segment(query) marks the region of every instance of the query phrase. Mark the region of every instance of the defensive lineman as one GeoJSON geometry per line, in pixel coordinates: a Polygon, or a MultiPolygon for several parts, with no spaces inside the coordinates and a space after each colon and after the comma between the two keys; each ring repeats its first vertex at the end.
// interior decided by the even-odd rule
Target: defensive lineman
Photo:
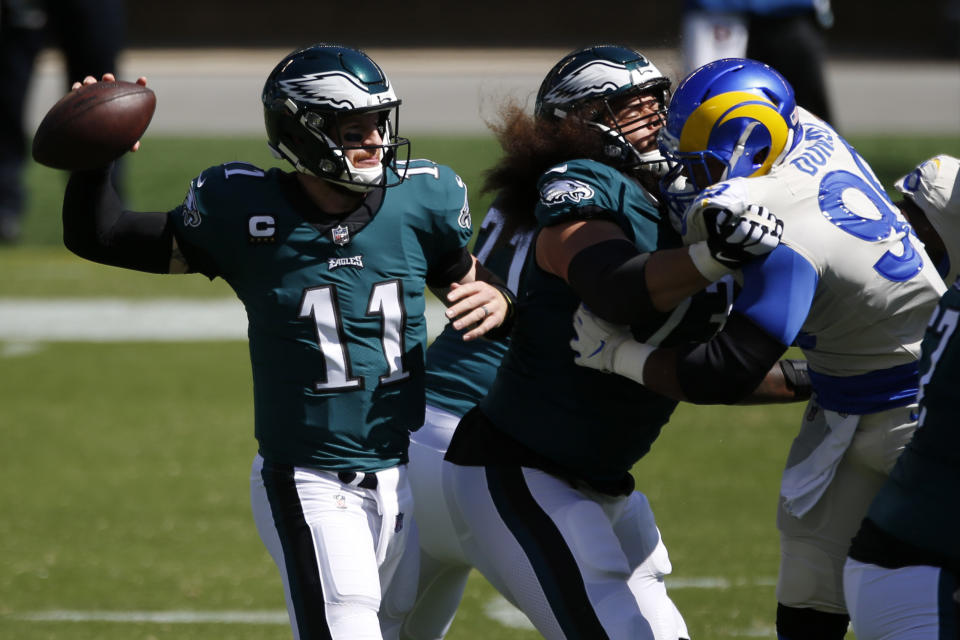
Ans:
{"type": "Polygon", "coordinates": [[[591,368],[617,372],[669,397],[701,403],[739,402],[794,341],[807,356],[814,393],[790,452],[782,481],[778,520],[782,540],[777,617],[778,635],[785,640],[840,639],[846,632],[848,622],[841,575],[849,543],[869,504],[916,426],[917,362],[924,325],[945,287],[920,244],[861,156],[827,124],[795,105],[792,88],[775,70],[754,60],[727,59],[705,65],[688,76],[673,95],[660,147],[678,163],[696,200],[674,222],[687,242],[702,239],[718,209],[738,210],[750,202],[774,209],[789,230],[780,246],[763,259],[741,269],[743,286],[726,327],[707,343],[675,349],[659,349],[633,341],[628,332],[579,309],[576,319],[578,363],[591,368]]]}

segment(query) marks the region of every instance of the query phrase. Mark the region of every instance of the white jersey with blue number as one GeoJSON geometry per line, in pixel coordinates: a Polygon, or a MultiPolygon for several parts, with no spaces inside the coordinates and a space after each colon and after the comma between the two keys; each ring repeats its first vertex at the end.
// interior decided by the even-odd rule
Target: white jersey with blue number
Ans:
{"type": "Polygon", "coordinates": [[[693,202],[684,217],[684,239],[688,244],[707,237],[701,212],[712,207],[740,210],[744,204],[760,204],[784,221],[783,243],[764,259],[747,266],[741,272],[744,288],[734,307],[785,345],[797,344],[808,359],[815,390],[826,408],[851,413],[868,413],[906,402],[916,391],[916,366],[925,325],[945,287],[911,228],[890,200],[864,159],[827,124],[801,109],[802,141],[766,176],[730,179],[707,189],[693,202]]]}

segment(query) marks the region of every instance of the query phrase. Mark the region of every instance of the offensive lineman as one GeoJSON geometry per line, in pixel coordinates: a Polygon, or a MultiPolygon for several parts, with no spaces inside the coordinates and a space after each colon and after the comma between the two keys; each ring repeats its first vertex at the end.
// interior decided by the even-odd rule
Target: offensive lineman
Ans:
{"type": "Polygon", "coordinates": [[[923,249],[865,162],[831,127],[796,105],[790,85],[769,66],[748,59],[726,59],[699,67],[677,87],[661,137],[661,149],[678,163],[697,199],[674,222],[686,242],[700,240],[717,208],[737,209],[750,202],[774,209],[791,231],[776,250],[741,270],[743,286],[725,328],[707,343],[663,350],[634,341],[628,333],[581,308],[573,321],[579,337],[571,342],[581,366],[622,374],[668,397],[699,403],[732,403],[741,400],[790,345],[796,343],[807,356],[814,393],[788,457],[781,488],[777,526],[781,533],[781,563],[778,583],[777,633],[782,640],[839,640],[845,635],[849,620],[843,595],[843,566],[850,542],[869,504],[916,426],[917,367],[924,326],[945,287],[923,249]]]}
{"type": "Polygon", "coordinates": [[[71,174],[63,204],[64,244],[77,255],[97,262],[154,273],[201,273],[226,280],[246,307],[254,386],[255,428],[259,447],[251,473],[251,499],[258,532],[281,573],[294,638],[360,640],[382,638],[377,615],[383,593],[394,581],[410,581],[407,592],[414,592],[416,575],[396,572],[410,526],[412,499],[406,472],[408,432],[423,423],[425,323],[424,285],[441,290],[451,286],[448,315],[470,340],[503,323],[509,307],[504,291],[480,280],[492,279],[465,248],[472,232],[465,185],[449,168],[425,160],[399,161],[397,153],[410,145],[393,129],[400,102],[380,67],[360,50],[322,43],[287,55],[268,76],[262,95],[269,146],[297,169],[291,173],[234,162],[205,169],[192,181],[184,203],[168,212],[143,213],[124,211],[104,169],[71,174]]]}
{"type": "MultiPolygon", "coordinates": [[[[757,211],[715,226],[708,241],[692,249],[653,250],[680,243],[660,217],[655,196],[642,183],[657,184],[653,168],[662,162],[655,145],[670,83],[640,52],[617,46],[595,46],[573,52],[556,64],[540,85],[533,122],[513,131],[498,169],[525,206],[503,210],[508,223],[530,222],[533,207],[536,229],[526,264],[511,343],[490,389],[456,427],[441,474],[451,517],[464,556],[548,638],[674,639],[687,636],[686,627],[666,593],[662,578],[672,570],[646,497],[633,490],[632,465],[646,453],[677,403],[608,377],[575,367],[566,346],[572,334],[568,319],[581,299],[613,318],[633,323],[648,336],[670,323],[672,308],[709,283],[702,271],[718,280],[727,270],[714,256],[727,252],[733,267],[770,250],[778,242],[780,226],[776,218],[757,211]]],[[[705,315],[726,310],[726,296],[713,296],[720,308],[705,306],[705,315]]]]}
{"type": "MultiPolygon", "coordinates": [[[[415,511],[420,550],[420,586],[416,606],[403,623],[401,637],[407,640],[434,640],[446,636],[474,564],[459,543],[443,491],[445,484],[442,461],[459,419],[487,394],[508,344],[487,340],[464,342],[450,326],[427,349],[427,401],[425,425],[411,435],[409,475],[415,498],[415,511]]],[[[617,131],[586,120],[546,118],[545,111],[532,118],[519,104],[509,103],[501,111],[501,122],[491,126],[507,156],[489,172],[484,190],[497,192],[497,198],[481,225],[475,247],[477,259],[504,280],[519,297],[523,297],[527,258],[535,236],[536,179],[547,169],[572,155],[595,154],[603,161],[611,153],[630,153],[630,158],[643,163],[643,172],[653,177],[653,169],[666,166],[657,150],[633,152],[617,131]],[[607,140],[607,151],[599,143],[607,140]]],[[[585,93],[571,92],[556,96],[556,105],[570,112],[606,93],[622,91],[617,64],[625,60],[642,58],[639,53],[618,47],[592,47],[564,56],[564,62],[577,57],[585,61],[591,55],[610,66],[595,67],[599,74],[590,80],[609,79],[610,84],[585,93]]],[[[632,579],[641,610],[675,609],[666,594],[660,572],[651,562],[638,567],[632,579]],[[655,573],[644,583],[646,570],[655,573]]],[[[728,288],[721,288],[715,293],[703,295],[690,314],[705,325],[708,315],[726,310],[728,288]]],[[[686,634],[679,613],[653,629],[658,640],[670,640],[686,634]]],[[[649,505],[639,493],[633,498],[638,516],[649,513],[649,505]]],[[[636,86],[667,85],[666,77],[644,77],[636,86]]],[[[659,542],[658,556],[667,552],[659,542]]]]}

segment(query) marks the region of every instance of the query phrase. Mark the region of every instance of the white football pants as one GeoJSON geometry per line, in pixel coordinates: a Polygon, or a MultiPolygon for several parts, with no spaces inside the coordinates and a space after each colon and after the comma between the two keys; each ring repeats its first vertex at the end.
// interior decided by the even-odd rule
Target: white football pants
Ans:
{"type": "Polygon", "coordinates": [[[958,576],[938,567],[926,566],[911,566],[895,569],[889,569],[848,559],[844,571],[844,591],[851,620],[857,640],[937,640],[960,637],[960,586],[958,576]]]}
{"type": "Polygon", "coordinates": [[[505,598],[524,612],[542,635],[549,640],[627,640],[672,640],[689,637],[685,624],[665,589],[664,578],[672,570],[646,496],[637,492],[618,498],[572,487],[567,481],[539,470],[522,467],[472,467],[443,462],[443,485],[464,553],[505,598]]]}
{"type": "MultiPolygon", "coordinates": [[[[412,606],[417,578],[415,563],[412,571],[398,571],[410,528],[412,497],[404,465],[378,472],[376,490],[343,483],[335,472],[273,464],[258,456],[254,459],[251,475],[251,503],[258,532],[281,574],[294,640],[329,638],[336,640],[382,640],[378,614],[382,596],[394,581],[409,581],[410,587],[398,591],[409,594],[406,609],[412,606]]],[[[401,608],[405,605],[395,597],[393,605],[401,608]]]]}

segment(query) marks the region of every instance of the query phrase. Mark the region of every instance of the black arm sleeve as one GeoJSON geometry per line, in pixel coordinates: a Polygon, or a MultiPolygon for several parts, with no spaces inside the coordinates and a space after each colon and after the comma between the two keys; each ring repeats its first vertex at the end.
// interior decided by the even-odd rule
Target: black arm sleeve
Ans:
{"type": "Polygon", "coordinates": [[[451,252],[440,257],[435,263],[430,265],[426,278],[427,285],[432,288],[443,288],[462,279],[469,271],[473,263],[473,258],[466,246],[451,252]]]}
{"type": "Polygon", "coordinates": [[[723,329],[708,342],[680,348],[677,365],[677,375],[682,392],[688,401],[697,404],[733,404],[746,398],[760,383],[770,369],[787,349],[780,341],[772,337],[747,317],[734,311],[729,317],[723,329]]]}
{"type": "Polygon", "coordinates": [[[597,315],[610,322],[630,325],[636,329],[648,326],[658,328],[671,314],[657,311],[653,306],[647,289],[645,277],[645,264],[649,257],[649,253],[639,253],[634,245],[625,239],[614,239],[597,243],[578,252],[569,262],[567,279],[582,301],[597,315]]]}
{"type": "Polygon", "coordinates": [[[64,244],[71,251],[81,257],[99,263],[154,273],[169,273],[173,234],[167,212],[136,212],[125,210],[110,180],[110,173],[108,169],[72,173],[65,192],[62,215],[64,244]]]}

